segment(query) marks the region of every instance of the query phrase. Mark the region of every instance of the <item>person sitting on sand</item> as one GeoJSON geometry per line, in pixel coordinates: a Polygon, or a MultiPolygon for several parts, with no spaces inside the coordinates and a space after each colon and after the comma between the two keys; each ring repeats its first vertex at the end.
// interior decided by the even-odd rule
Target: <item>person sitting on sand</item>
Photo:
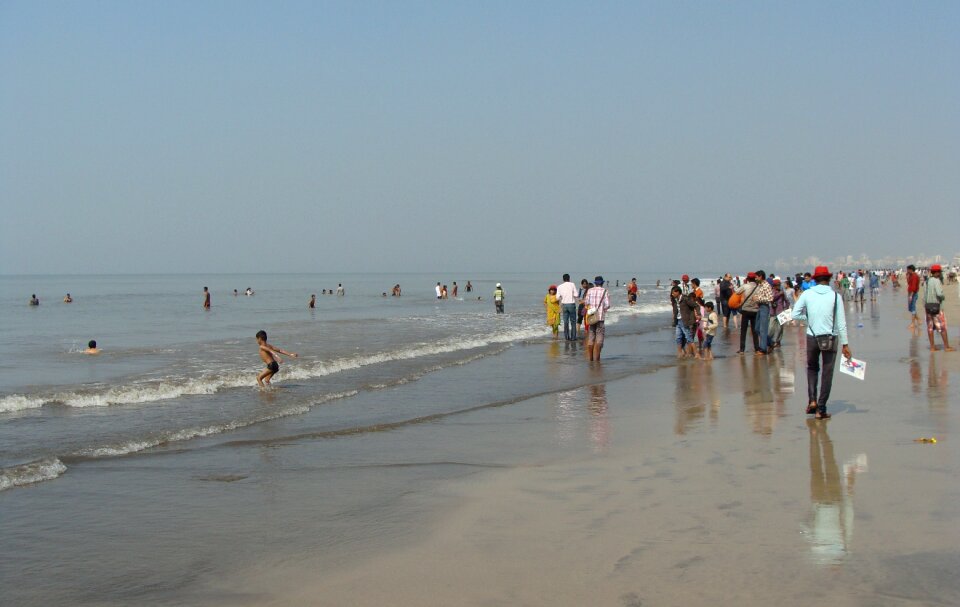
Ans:
{"type": "Polygon", "coordinates": [[[93,355],[98,355],[102,352],[97,346],[97,342],[94,340],[90,340],[88,343],[88,347],[83,352],[84,354],[93,355]]]}
{"type": "Polygon", "coordinates": [[[260,388],[270,384],[270,380],[279,370],[280,354],[295,358],[299,357],[296,353],[288,352],[273,346],[267,342],[267,333],[261,329],[256,335],[256,339],[259,346],[259,355],[267,367],[257,376],[257,382],[260,388]]]}
{"type": "Polygon", "coordinates": [[[71,296],[70,293],[67,293],[64,298],[63,301],[65,303],[72,303],[73,301],[71,296]]]}

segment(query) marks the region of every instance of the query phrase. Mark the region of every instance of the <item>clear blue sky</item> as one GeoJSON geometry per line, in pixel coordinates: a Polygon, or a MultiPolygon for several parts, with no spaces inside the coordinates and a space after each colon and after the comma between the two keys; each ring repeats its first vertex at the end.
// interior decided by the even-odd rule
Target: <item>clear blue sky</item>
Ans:
{"type": "Polygon", "coordinates": [[[615,271],[751,267],[783,257],[956,253],[960,194],[960,2],[284,2],[2,2],[0,13],[0,273],[336,271],[549,271],[588,266],[615,271]]]}

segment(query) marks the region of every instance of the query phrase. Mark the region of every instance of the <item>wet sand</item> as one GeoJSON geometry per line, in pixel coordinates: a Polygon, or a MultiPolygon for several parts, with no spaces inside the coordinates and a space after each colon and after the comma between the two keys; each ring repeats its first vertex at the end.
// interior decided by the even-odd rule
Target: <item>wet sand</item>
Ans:
{"type": "MultiPolygon", "coordinates": [[[[558,459],[527,454],[523,462],[424,487],[412,486],[406,499],[434,514],[405,533],[385,531],[384,538],[403,537],[336,565],[316,554],[292,554],[217,580],[207,597],[223,593],[223,604],[292,605],[811,605],[960,605],[960,454],[953,436],[960,420],[957,378],[960,353],[929,352],[926,334],[911,338],[903,298],[886,293],[879,304],[847,311],[853,355],[869,363],[864,382],[837,374],[829,407],[835,418],[821,423],[805,417],[806,385],[798,328],[788,328],[783,351],[767,359],[731,355],[735,334],[718,337],[718,359],[708,364],[693,361],[568,393],[542,395],[521,405],[544,414],[545,421],[519,429],[516,417],[500,422],[495,411],[478,412],[462,422],[475,424],[475,442],[553,438],[577,446],[558,459]],[[936,436],[937,444],[916,443],[914,438],[936,436]]],[[[960,319],[955,297],[945,309],[950,319],[960,319]]],[[[409,523],[394,519],[383,526],[404,529],[409,523]]],[[[470,456],[481,459],[483,451],[472,447],[470,456]]]]}

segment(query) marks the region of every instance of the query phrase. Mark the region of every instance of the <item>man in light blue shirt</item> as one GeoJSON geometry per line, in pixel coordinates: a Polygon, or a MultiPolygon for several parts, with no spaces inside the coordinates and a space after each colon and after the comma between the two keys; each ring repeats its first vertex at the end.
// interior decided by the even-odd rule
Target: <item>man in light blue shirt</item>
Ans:
{"type": "Polygon", "coordinates": [[[838,343],[842,346],[843,355],[848,359],[852,357],[848,344],[843,301],[829,285],[832,275],[826,266],[817,266],[812,277],[815,285],[802,293],[793,306],[793,319],[807,321],[806,335],[808,398],[807,415],[816,414],[816,419],[827,419],[831,417],[825,408],[831,390],[838,343]],[[833,336],[832,348],[822,349],[818,337],[833,336]],[[817,393],[818,378],[820,385],[819,397],[817,393]]]}

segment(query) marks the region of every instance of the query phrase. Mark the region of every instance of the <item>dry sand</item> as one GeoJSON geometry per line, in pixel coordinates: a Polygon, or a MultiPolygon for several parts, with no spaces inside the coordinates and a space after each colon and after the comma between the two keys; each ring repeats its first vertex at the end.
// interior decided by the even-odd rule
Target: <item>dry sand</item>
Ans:
{"type": "MultiPolygon", "coordinates": [[[[451,510],[439,510],[435,523],[410,544],[336,570],[317,570],[309,555],[295,555],[285,563],[244,572],[223,584],[266,605],[816,605],[960,605],[960,456],[952,435],[960,421],[956,384],[960,353],[928,352],[925,334],[911,339],[900,295],[850,318],[853,354],[868,361],[866,382],[837,375],[830,406],[835,418],[826,422],[811,421],[803,413],[806,387],[798,328],[788,329],[783,352],[765,360],[730,355],[709,364],[687,361],[653,374],[637,376],[582,390],[583,424],[572,428],[595,446],[590,456],[485,473],[430,489],[459,504],[451,510]],[[937,445],[913,442],[921,436],[937,436],[937,445]]],[[[563,409],[559,394],[537,398],[542,406],[563,409]]],[[[946,312],[960,321],[955,297],[946,312]]]]}

